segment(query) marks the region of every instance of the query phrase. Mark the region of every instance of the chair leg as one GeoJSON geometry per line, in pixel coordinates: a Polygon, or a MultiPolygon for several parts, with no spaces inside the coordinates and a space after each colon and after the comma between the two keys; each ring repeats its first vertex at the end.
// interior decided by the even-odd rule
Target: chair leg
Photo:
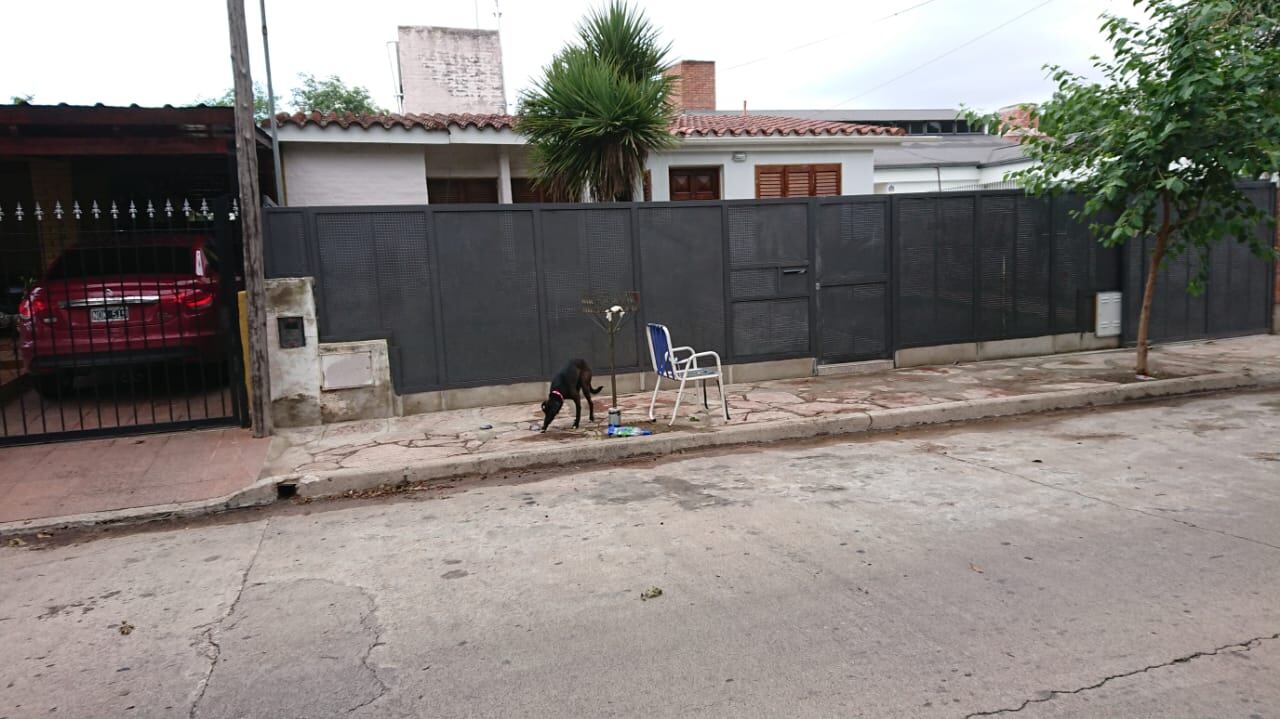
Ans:
{"type": "Polygon", "coordinates": [[[716,379],[717,385],[720,395],[720,399],[725,420],[729,422],[730,418],[726,397],[721,378],[717,377],[716,379]]]}
{"type": "Polygon", "coordinates": [[[656,375],[655,388],[652,396],[648,414],[648,419],[651,421],[655,420],[654,411],[662,377],[660,375],[656,375]]]}
{"type": "Polygon", "coordinates": [[[709,409],[708,399],[707,382],[704,378],[701,382],[704,399],[704,409],[709,409]]]}
{"type": "Polygon", "coordinates": [[[669,426],[673,425],[678,413],[679,406],[682,398],[686,380],[682,378],[677,396],[669,426]]]}

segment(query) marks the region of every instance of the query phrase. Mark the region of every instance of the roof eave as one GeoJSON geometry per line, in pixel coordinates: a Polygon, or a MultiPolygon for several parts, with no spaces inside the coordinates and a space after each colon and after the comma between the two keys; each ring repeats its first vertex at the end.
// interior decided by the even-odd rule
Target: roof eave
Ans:
{"type": "Polygon", "coordinates": [[[829,145],[868,147],[894,145],[902,144],[906,136],[884,135],[847,135],[833,134],[811,135],[726,135],[707,135],[677,136],[678,147],[719,147],[742,146],[757,147],[829,145]]]}

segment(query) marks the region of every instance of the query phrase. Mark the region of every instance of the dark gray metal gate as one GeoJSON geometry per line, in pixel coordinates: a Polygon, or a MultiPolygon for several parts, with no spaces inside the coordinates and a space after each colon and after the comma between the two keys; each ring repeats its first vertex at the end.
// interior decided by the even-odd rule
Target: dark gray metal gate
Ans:
{"type": "Polygon", "coordinates": [[[55,203],[51,206],[10,204],[0,207],[0,281],[5,292],[0,321],[0,445],[247,423],[236,296],[241,258],[236,210],[225,198],[189,201],[161,199],[55,203]]]}
{"type": "Polygon", "coordinates": [[[889,245],[890,201],[888,197],[856,198],[847,197],[818,202],[814,254],[817,270],[818,359],[825,364],[889,357],[891,353],[890,294],[891,254],[889,245]]]}
{"type": "Polygon", "coordinates": [[[1099,247],[1085,227],[1070,218],[1070,210],[1079,205],[1073,197],[1037,199],[1018,191],[983,191],[896,196],[892,202],[893,211],[896,348],[1000,340],[1092,331],[1094,322],[1093,297],[1097,292],[1118,289],[1117,252],[1099,247]]]}

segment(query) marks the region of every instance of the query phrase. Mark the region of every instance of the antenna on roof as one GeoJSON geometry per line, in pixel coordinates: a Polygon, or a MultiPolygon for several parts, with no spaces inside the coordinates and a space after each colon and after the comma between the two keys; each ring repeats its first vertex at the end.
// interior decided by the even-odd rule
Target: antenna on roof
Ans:
{"type": "Polygon", "coordinates": [[[389,68],[391,72],[393,84],[393,95],[396,101],[397,109],[398,113],[404,113],[404,94],[402,81],[399,64],[398,41],[387,41],[386,46],[388,53],[389,68]],[[394,45],[395,51],[394,57],[390,52],[394,45]]]}
{"type": "Polygon", "coordinates": [[[496,20],[496,29],[500,31],[501,25],[501,21],[502,13],[499,4],[499,0],[494,0],[494,10],[493,15],[496,20]]]}
{"type": "Polygon", "coordinates": [[[479,4],[479,0],[473,0],[475,19],[475,27],[478,31],[480,28],[480,21],[479,4]]]}

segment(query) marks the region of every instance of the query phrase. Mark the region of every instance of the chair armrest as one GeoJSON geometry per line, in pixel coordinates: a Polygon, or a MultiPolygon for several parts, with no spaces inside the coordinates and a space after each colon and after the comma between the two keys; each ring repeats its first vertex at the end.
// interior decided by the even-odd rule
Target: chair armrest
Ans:
{"type": "Polygon", "coordinates": [[[667,351],[674,367],[679,368],[690,363],[693,358],[694,352],[693,348],[685,346],[680,347],[674,347],[667,351]],[[677,353],[687,352],[689,356],[682,359],[677,353]]]}
{"type": "Polygon", "coordinates": [[[694,366],[697,367],[696,359],[700,357],[713,357],[718,371],[720,370],[721,366],[720,358],[717,352],[713,351],[705,351],[696,353],[689,359],[694,361],[694,366]]]}

